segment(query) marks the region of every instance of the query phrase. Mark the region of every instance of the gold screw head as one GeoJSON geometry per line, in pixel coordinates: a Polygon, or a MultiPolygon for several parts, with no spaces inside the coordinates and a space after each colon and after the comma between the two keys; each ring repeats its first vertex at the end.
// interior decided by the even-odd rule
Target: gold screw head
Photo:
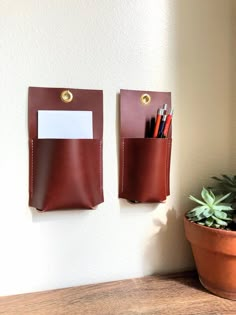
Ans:
{"type": "Polygon", "coordinates": [[[69,90],[66,90],[62,91],[62,92],[60,96],[61,100],[65,103],[68,103],[72,101],[73,99],[73,95],[69,90]]]}
{"type": "Polygon", "coordinates": [[[142,94],[140,98],[141,103],[144,105],[148,105],[151,101],[151,96],[149,94],[145,93],[146,94],[142,94]]]}

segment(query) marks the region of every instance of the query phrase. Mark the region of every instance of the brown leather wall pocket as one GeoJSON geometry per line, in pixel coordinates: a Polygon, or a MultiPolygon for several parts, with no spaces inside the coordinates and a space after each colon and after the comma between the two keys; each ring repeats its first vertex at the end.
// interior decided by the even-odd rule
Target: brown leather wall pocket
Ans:
{"type": "Polygon", "coordinates": [[[167,138],[161,138],[145,137],[147,133],[147,122],[151,124],[151,120],[155,119],[157,111],[164,104],[168,104],[167,111],[171,109],[170,98],[170,93],[164,92],[149,92],[143,91],[121,90],[120,101],[120,160],[119,183],[119,197],[127,199],[131,201],[146,202],[164,202],[169,194],[169,176],[170,168],[171,146],[172,141],[171,136],[171,128],[167,138]],[[141,104],[142,96],[146,94],[151,97],[150,104],[141,104]]]}
{"type": "Polygon", "coordinates": [[[66,89],[42,88],[30,88],[29,93],[29,159],[30,163],[29,194],[29,205],[43,211],[67,209],[92,209],[103,201],[102,155],[102,95],[101,91],[97,91],[81,90],[73,90],[73,104],[66,105],[60,101],[60,92],[66,89]],[[93,113],[93,130],[93,139],[37,139],[37,110],[42,109],[48,109],[48,103],[50,109],[83,110],[87,109],[86,103],[89,102],[90,109],[93,113]],[[40,100],[37,99],[38,94],[42,94],[40,100]],[[86,102],[81,102],[85,97],[86,93],[86,102]],[[97,109],[93,112],[93,106],[97,109]],[[97,108],[100,108],[100,113],[97,108]]]}
{"type": "Polygon", "coordinates": [[[121,162],[122,160],[121,169],[121,180],[120,197],[135,201],[146,202],[164,201],[169,192],[168,183],[168,166],[167,168],[169,150],[171,143],[171,139],[155,139],[129,138],[121,140],[121,162]]]}

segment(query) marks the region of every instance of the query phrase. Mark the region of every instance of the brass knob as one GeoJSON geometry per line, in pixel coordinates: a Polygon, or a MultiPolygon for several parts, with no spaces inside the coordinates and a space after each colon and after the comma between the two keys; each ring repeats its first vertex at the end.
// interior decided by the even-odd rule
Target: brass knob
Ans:
{"type": "Polygon", "coordinates": [[[145,93],[146,94],[142,94],[140,98],[141,103],[144,105],[148,105],[151,101],[151,96],[149,94],[145,93]]]}
{"type": "Polygon", "coordinates": [[[65,90],[61,93],[60,97],[63,102],[68,103],[72,101],[73,99],[73,95],[69,90],[65,90]]]}

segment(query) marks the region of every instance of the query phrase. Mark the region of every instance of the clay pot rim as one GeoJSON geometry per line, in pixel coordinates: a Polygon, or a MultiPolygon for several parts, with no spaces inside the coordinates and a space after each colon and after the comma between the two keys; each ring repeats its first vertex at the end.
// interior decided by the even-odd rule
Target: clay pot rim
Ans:
{"type": "Polygon", "coordinates": [[[211,227],[204,226],[196,223],[189,220],[186,215],[187,215],[188,211],[184,214],[184,220],[188,222],[188,223],[198,227],[200,230],[201,228],[204,233],[204,231],[206,232],[215,234],[222,233],[222,235],[229,237],[235,237],[236,239],[236,231],[227,230],[219,229],[211,227]]]}

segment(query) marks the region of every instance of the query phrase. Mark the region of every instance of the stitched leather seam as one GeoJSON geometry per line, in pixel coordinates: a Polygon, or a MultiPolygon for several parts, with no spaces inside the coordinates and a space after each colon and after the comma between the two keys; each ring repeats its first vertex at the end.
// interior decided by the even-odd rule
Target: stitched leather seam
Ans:
{"type": "Polygon", "coordinates": [[[168,147],[167,154],[167,187],[168,193],[170,188],[169,185],[170,185],[169,181],[170,173],[170,162],[171,146],[171,138],[168,139],[168,144],[167,149],[168,147]]]}
{"type": "Polygon", "coordinates": [[[34,168],[34,144],[32,139],[31,142],[31,180],[30,193],[31,199],[33,194],[34,180],[34,172],[33,174],[34,168]]]}
{"type": "Polygon", "coordinates": [[[100,184],[100,192],[102,195],[102,143],[100,140],[99,145],[99,174],[100,182],[99,180],[100,184]]]}
{"type": "Polygon", "coordinates": [[[168,168],[169,160],[169,141],[167,140],[166,154],[165,161],[166,176],[165,189],[165,193],[166,197],[168,195],[169,185],[169,166],[168,168]]]}
{"type": "Polygon", "coordinates": [[[123,143],[122,141],[122,160],[123,158],[122,165],[122,181],[121,192],[125,191],[124,190],[124,179],[125,163],[125,159],[124,154],[125,156],[124,152],[125,148],[125,144],[124,139],[122,139],[123,143]]]}

